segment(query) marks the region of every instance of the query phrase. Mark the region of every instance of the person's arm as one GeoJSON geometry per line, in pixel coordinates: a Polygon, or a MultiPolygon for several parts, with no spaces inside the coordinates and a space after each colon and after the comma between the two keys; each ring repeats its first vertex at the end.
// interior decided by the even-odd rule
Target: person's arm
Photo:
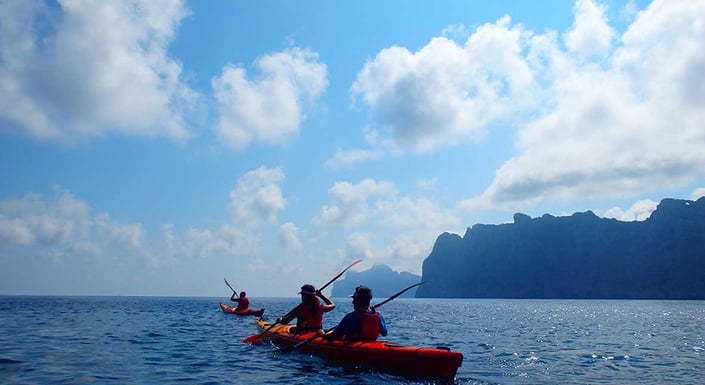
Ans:
{"type": "Polygon", "coordinates": [[[299,309],[302,305],[300,304],[295,307],[283,317],[278,318],[276,322],[283,324],[287,324],[295,318],[296,318],[299,313],[299,309]]]}
{"type": "Polygon", "coordinates": [[[333,340],[342,339],[349,333],[355,330],[355,326],[354,323],[357,318],[354,312],[352,312],[345,315],[334,329],[324,334],[323,337],[328,340],[333,340]]]}
{"type": "Polygon", "coordinates": [[[380,334],[383,336],[387,336],[388,332],[386,325],[386,323],[383,316],[380,313],[380,334]]]}
{"type": "Polygon", "coordinates": [[[337,306],[319,290],[316,290],[315,294],[324,301],[325,305],[321,306],[323,312],[328,312],[332,310],[337,306]]]}
{"type": "Polygon", "coordinates": [[[231,301],[238,302],[239,304],[239,297],[236,297],[237,293],[235,292],[233,292],[232,296],[230,298],[231,301]]]}

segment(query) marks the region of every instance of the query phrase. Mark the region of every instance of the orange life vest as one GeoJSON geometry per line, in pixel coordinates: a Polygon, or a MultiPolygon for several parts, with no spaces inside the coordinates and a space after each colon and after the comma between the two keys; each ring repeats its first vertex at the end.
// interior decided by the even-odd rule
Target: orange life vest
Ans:
{"type": "Polygon", "coordinates": [[[367,312],[359,313],[360,321],[360,339],[365,340],[376,340],[379,335],[380,331],[380,314],[377,312],[367,312]]]}
{"type": "Polygon", "coordinates": [[[320,305],[316,305],[315,309],[313,309],[309,306],[302,304],[301,309],[303,317],[297,318],[297,329],[301,332],[311,330],[316,330],[322,328],[323,320],[323,312],[320,305]]]}

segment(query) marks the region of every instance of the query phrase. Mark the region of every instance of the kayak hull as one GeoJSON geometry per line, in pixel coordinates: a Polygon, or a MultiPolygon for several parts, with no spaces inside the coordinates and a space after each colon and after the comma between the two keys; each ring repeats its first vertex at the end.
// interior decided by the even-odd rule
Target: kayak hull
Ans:
{"type": "Polygon", "coordinates": [[[265,309],[263,309],[253,310],[255,309],[238,310],[234,307],[228,305],[222,302],[219,303],[221,310],[225,313],[240,315],[253,315],[259,317],[263,315],[265,309]]]}
{"type": "MultiPolygon", "coordinates": [[[[289,332],[290,325],[275,325],[263,338],[270,341],[275,345],[281,348],[289,348],[304,341],[311,340],[297,347],[298,351],[320,356],[330,361],[343,364],[349,364],[401,375],[408,377],[446,379],[453,379],[463,359],[463,354],[443,348],[437,348],[406,346],[387,341],[362,341],[358,342],[336,341],[327,341],[319,337],[309,340],[314,336],[313,332],[298,334],[293,334],[289,332]]],[[[259,319],[256,323],[260,329],[265,330],[273,324],[259,319]]]]}

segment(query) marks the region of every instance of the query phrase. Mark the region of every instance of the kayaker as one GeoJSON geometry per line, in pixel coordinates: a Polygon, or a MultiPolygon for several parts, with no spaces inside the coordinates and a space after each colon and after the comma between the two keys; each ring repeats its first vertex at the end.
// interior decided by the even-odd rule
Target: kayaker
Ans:
{"type": "Polygon", "coordinates": [[[249,307],[249,300],[246,296],[246,292],[245,291],[241,291],[238,298],[234,297],[236,296],[236,292],[233,292],[233,293],[230,299],[233,301],[238,303],[236,310],[239,311],[247,310],[249,307]]]}
{"type": "Polygon", "coordinates": [[[381,314],[369,305],[372,298],[372,293],[371,289],[363,285],[359,285],[351,296],[354,310],[343,317],[338,325],[332,330],[322,335],[327,340],[342,339],[350,341],[371,340],[376,340],[379,335],[386,336],[388,332],[385,321],[381,314]]]}
{"type": "Polygon", "coordinates": [[[334,309],[336,305],[320,291],[315,289],[314,285],[306,284],[301,287],[299,294],[301,295],[301,303],[296,306],[283,317],[277,318],[277,322],[283,324],[287,324],[295,318],[297,319],[296,326],[289,330],[293,333],[301,333],[309,331],[321,330],[323,325],[323,314],[334,309]],[[323,300],[325,304],[322,304],[319,298],[323,300]]]}

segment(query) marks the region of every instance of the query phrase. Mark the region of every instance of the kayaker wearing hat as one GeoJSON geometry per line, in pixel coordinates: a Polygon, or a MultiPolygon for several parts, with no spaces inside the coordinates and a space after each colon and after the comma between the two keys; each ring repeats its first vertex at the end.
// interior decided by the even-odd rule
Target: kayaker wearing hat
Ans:
{"type": "Polygon", "coordinates": [[[293,333],[300,333],[315,330],[321,330],[323,325],[323,313],[328,312],[334,309],[336,305],[322,293],[313,286],[314,285],[306,284],[301,287],[300,296],[301,294],[301,303],[296,306],[283,317],[277,318],[277,322],[283,324],[287,324],[295,318],[297,319],[296,326],[289,330],[293,333]],[[321,304],[319,298],[323,300],[326,304],[321,304]]]}
{"type": "Polygon", "coordinates": [[[376,340],[379,335],[386,336],[388,331],[384,319],[380,313],[370,307],[370,302],[372,298],[372,293],[371,289],[363,285],[359,285],[351,296],[354,309],[353,311],[345,315],[338,325],[332,330],[325,334],[323,337],[329,340],[342,339],[350,341],[369,340],[376,340]]]}
{"type": "Polygon", "coordinates": [[[249,300],[246,296],[246,292],[245,291],[241,291],[238,298],[234,297],[236,296],[236,292],[233,292],[233,293],[230,299],[238,304],[236,308],[236,310],[240,311],[247,310],[249,307],[249,300]]]}

